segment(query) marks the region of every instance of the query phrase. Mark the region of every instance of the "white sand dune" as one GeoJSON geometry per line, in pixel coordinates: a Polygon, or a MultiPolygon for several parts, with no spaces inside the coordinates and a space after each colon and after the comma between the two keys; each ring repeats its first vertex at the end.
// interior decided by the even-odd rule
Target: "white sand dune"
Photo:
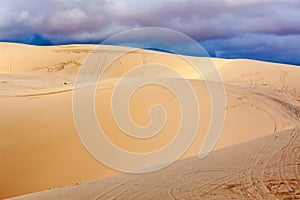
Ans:
{"type": "MultiPolygon", "coordinates": [[[[101,59],[126,50],[127,48],[104,46],[93,51],[93,45],[75,45],[48,47],[40,47],[15,44],[0,43],[0,109],[0,157],[1,161],[0,182],[0,198],[7,198],[39,191],[76,184],[97,179],[100,180],[75,186],[57,189],[20,197],[20,199],[92,199],[98,197],[102,199],[116,198],[125,199],[130,197],[137,199],[167,199],[171,198],[186,199],[228,199],[299,198],[299,154],[298,139],[300,115],[300,67],[247,60],[212,59],[222,76],[227,94],[227,113],[223,132],[213,152],[202,161],[195,157],[187,158],[197,155],[209,125],[211,110],[208,91],[204,80],[176,55],[140,50],[131,53],[111,66],[105,75],[105,79],[99,86],[96,93],[96,100],[102,98],[96,105],[97,116],[108,136],[115,144],[129,151],[146,152],[155,150],[163,146],[174,137],[180,121],[180,111],[178,102],[173,94],[155,86],[150,86],[144,91],[137,92],[133,97],[135,104],[131,106],[132,118],[139,124],[144,125],[149,123],[148,110],[151,105],[158,103],[164,105],[168,115],[167,123],[160,134],[148,140],[134,139],[123,134],[114,122],[110,105],[110,98],[112,90],[122,74],[127,70],[127,66],[157,62],[167,65],[180,72],[185,79],[189,81],[197,95],[201,116],[198,133],[193,143],[181,160],[161,171],[142,175],[129,175],[125,174],[107,177],[120,173],[100,163],[89,154],[79,139],[73,119],[72,108],[72,97],[75,78],[85,58],[91,53],[97,55],[101,59]]],[[[166,71],[146,69],[124,80],[125,87],[141,75],[163,79],[177,79],[166,71]]],[[[197,63],[201,64],[205,58],[191,58],[197,63]]]]}

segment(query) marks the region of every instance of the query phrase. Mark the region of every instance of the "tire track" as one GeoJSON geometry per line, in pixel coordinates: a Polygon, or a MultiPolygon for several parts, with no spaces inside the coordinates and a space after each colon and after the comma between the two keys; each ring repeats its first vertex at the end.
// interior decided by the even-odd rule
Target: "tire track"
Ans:
{"type": "Polygon", "coordinates": [[[281,141],[280,146],[274,144],[272,138],[250,158],[244,162],[240,169],[239,176],[239,181],[237,185],[229,185],[231,193],[238,193],[242,199],[248,199],[300,199],[299,170],[299,140],[300,131],[297,129],[293,130],[289,130],[286,134],[281,134],[280,139],[281,141]],[[295,154],[295,148],[298,150],[295,154]]]}

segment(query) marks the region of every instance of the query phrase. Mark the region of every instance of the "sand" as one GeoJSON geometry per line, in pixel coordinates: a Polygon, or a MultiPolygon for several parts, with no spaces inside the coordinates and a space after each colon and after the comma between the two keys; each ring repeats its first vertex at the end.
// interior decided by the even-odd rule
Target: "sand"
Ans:
{"type": "MultiPolygon", "coordinates": [[[[129,151],[140,152],[148,152],[160,148],[173,138],[180,122],[180,111],[178,102],[174,95],[160,87],[150,86],[136,93],[130,105],[132,117],[137,124],[144,125],[149,123],[148,108],[155,103],[163,104],[169,116],[160,134],[148,140],[134,139],[125,135],[115,124],[111,113],[110,96],[115,85],[129,65],[161,62],[180,72],[184,79],[188,80],[196,93],[201,113],[200,123],[195,140],[180,160],[167,168],[156,172],[139,175],[123,174],[100,163],[86,150],[79,137],[74,123],[72,109],[72,100],[75,78],[84,60],[90,53],[99,56],[100,60],[128,49],[119,47],[102,46],[95,50],[93,45],[73,45],[49,47],[41,47],[4,43],[0,43],[0,109],[0,153],[1,165],[0,178],[0,198],[8,198],[49,189],[47,191],[19,197],[18,199],[93,199],[97,197],[104,199],[114,198],[125,199],[131,198],[136,199],[246,199],[299,198],[299,150],[298,143],[300,112],[300,68],[295,66],[247,60],[212,59],[221,75],[227,93],[226,116],[223,132],[212,153],[202,160],[197,157],[208,127],[211,114],[211,108],[208,89],[202,77],[189,68],[186,63],[174,55],[149,51],[138,50],[115,63],[107,72],[95,95],[97,116],[107,135],[115,144],[129,151]]],[[[124,80],[125,88],[142,75],[174,82],[178,79],[168,72],[146,68],[124,80]]],[[[197,63],[201,63],[207,58],[191,58],[197,63]]]]}
{"type": "Polygon", "coordinates": [[[37,200],[38,199],[130,199],[230,199],[300,199],[299,172],[299,151],[300,133],[299,129],[290,129],[276,134],[243,143],[212,152],[209,156],[201,160],[195,157],[179,160],[171,166],[162,170],[156,172],[140,175],[134,175],[124,174],[85,183],[78,185],[41,192],[23,196],[15,199],[37,200]]]}

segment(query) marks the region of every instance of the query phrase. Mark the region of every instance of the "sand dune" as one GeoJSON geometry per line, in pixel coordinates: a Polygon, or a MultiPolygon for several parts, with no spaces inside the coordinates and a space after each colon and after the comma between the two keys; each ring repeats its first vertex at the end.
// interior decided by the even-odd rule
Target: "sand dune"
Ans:
{"type": "MultiPolygon", "coordinates": [[[[129,70],[128,66],[158,62],[167,65],[181,73],[182,77],[189,81],[197,95],[198,102],[201,112],[201,119],[197,135],[193,143],[180,161],[161,171],[143,175],[129,175],[125,174],[107,177],[120,173],[100,163],[85,149],[78,136],[73,119],[72,108],[72,97],[75,78],[84,60],[90,53],[99,56],[101,63],[104,59],[128,48],[103,46],[95,51],[92,45],[75,45],[48,47],[39,47],[4,43],[0,43],[1,56],[0,61],[0,137],[0,157],[2,161],[0,175],[0,198],[7,198],[48,189],[72,185],[92,180],[99,179],[98,181],[86,183],[76,186],[57,189],[22,197],[19,199],[66,199],[75,198],[82,199],[99,197],[105,199],[114,198],[125,199],[131,197],[136,199],[143,198],[175,198],[194,199],[198,197],[204,199],[228,199],[299,198],[298,151],[297,143],[300,114],[300,67],[247,60],[212,59],[222,76],[227,94],[226,118],[222,135],[212,153],[204,159],[200,160],[196,157],[186,158],[197,155],[209,125],[211,114],[211,108],[208,89],[202,77],[198,75],[181,59],[174,55],[149,51],[137,50],[114,63],[106,73],[96,92],[96,109],[98,118],[103,128],[109,133],[108,137],[117,145],[129,151],[146,152],[160,148],[173,138],[180,120],[180,111],[177,100],[173,94],[155,86],[150,86],[143,91],[138,92],[132,97],[135,104],[131,104],[131,114],[136,123],[143,125],[149,123],[148,108],[155,103],[163,104],[169,117],[160,134],[148,140],[138,140],[125,135],[114,123],[111,111],[110,100],[113,88],[124,72],[129,70]]],[[[150,77],[176,82],[176,78],[166,71],[145,68],[124,80],[125,87],[141,76],[150,77]]],[[[200,65],[206,58],[190,58],[200,65]]]]}
{"type": "Polygon", "coordinates": [[[178,161],[171,166],[157,172],[140,175],[134,175],[124,174],[85,183],[79,185],[51,190],[24,196],[15,199],[29,200],[42,199],[152,199],[300,199],[299,171],[299,155],[300,129],[291,129],[285,131],[236,145],[212,152],[208,157],[200,160],[196,157],[189,158],[178,161]]]}

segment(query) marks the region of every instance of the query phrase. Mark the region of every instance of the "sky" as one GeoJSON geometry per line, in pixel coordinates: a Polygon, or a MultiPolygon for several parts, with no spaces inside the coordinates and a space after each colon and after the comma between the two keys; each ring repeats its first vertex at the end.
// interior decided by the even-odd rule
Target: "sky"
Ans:
{"type": "Polygon", "coordinates": [[[172,29],[183,33],[191,37],[202,45],[212,57],[231,58],[244,58],[300,65],[300,0],[150,0],[41,0],[0,0],[0,41],[7,42],[15,42],[38,45],[51,45],[77,43],[99,43],[114,34],[134,28],[149,27],[162,27],[172,29]]]}

